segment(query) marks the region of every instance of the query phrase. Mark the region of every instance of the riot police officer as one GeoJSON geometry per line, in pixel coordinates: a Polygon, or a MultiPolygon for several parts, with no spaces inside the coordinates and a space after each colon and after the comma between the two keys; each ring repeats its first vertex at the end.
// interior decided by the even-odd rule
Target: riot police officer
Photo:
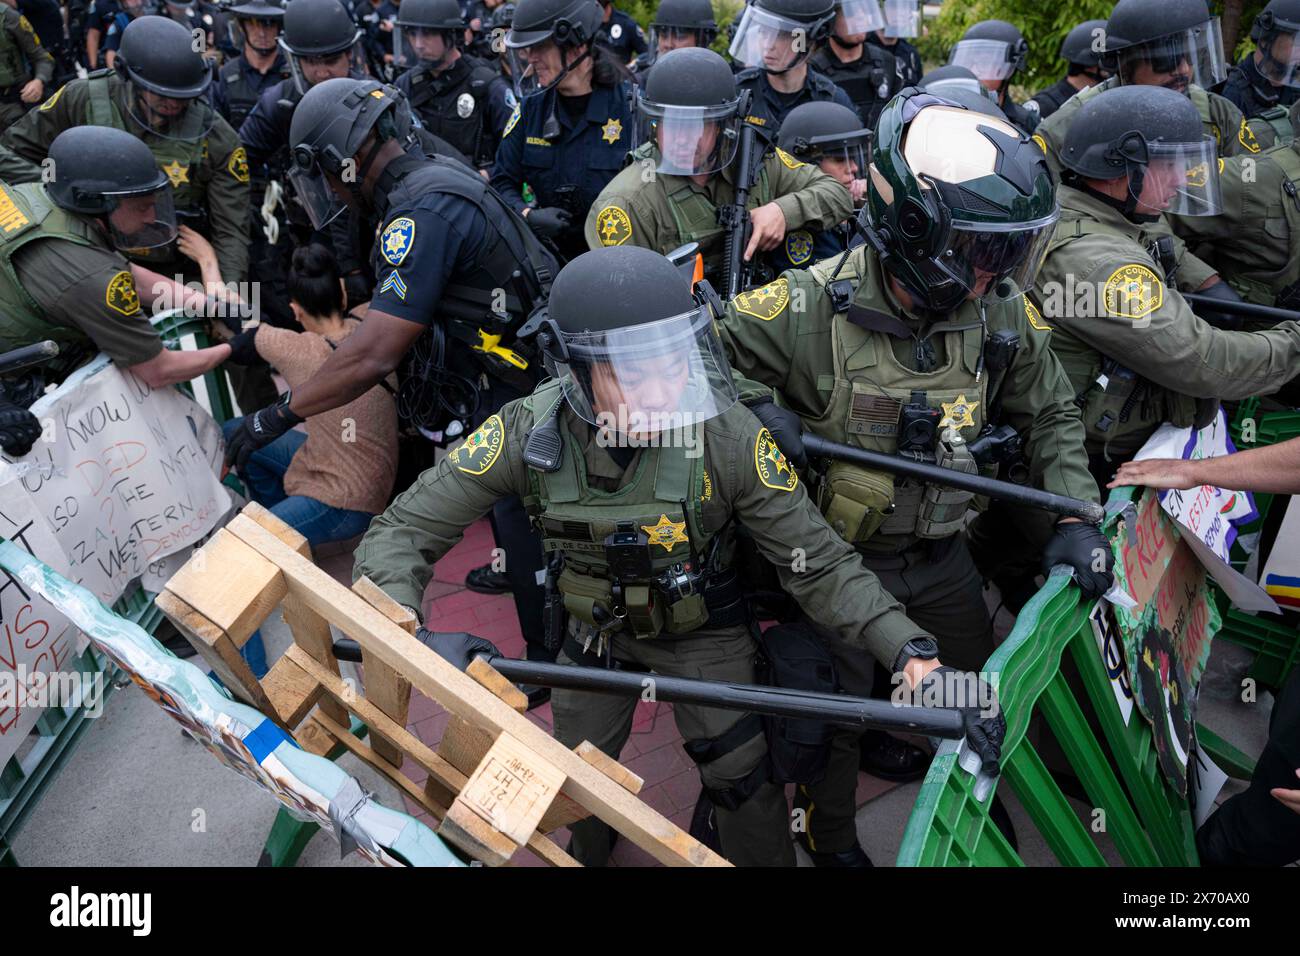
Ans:
{"type": "MultiPolygon", "coordinates": [[[[306,387],[246,417],[242,427],[229,441],[227,455],[240,468],[252,451],[272,441],[306,417],[342,405],[379,383],[402,364],[398,412],[406,427],[452,439],[485,419],[506,400],[530,391],[539,373],[533,356],[514,340],[519,324],[543,299],[557,268],[553,259],[521,221],[484,181],[460,163],[410,152],[401,129],[405,98],[394,88],[369,80],[334,78],[313,86],[294,110],[291,131],[293,180],[318,230],[350,206],[381,224],[371,263],[377,284],[362,326],[334,352],[306,387]],[[343,181],[347,169],[355,169],[355,181],[343,181]]],[[[505,572],[513,587],[522,628],[531,653],[546,658],[541,631],[540,544],[530,532],[519,500],[503,502],[495,512],[494,529],[508,558],[505,572]]]]}
{"type": "MultiPolygon", "coordinates": [[[[882,661],[908,682],[934,680],[935,661],[915,659],[909,650],[929,640],[818,514],[794,469],[755,414],[741,403],[715,328],[720,303],[653,251],[628,246],[590,251],[567,265],[555,281],[539,337],[559,376],[527,397],[507,404],[375,520],[357,551],[354,574],[365,574],[402,605],[416,606],[436,560],[502,495],[524,495],[556,566],[554,590],[568,614],[560,663],[579,666],[634,667],[665,675],[743,682],[754,680],[755,645],[731,554],[737,523],[744,523],[797,599],[859,659],[882,661]],[[806,550],[808,574],[786,570],[793,541],[806,550]]],[[[678,703],[673,710],[689,756],[698,764],[705,793],[714,804],[723,855],[740,865],[793,865],[784,789],[772,782],[761,720],[755,716],[678,703]]],[[[586,739],[616,758],[630,735],[636,699],[556,689],[552,699],[556,738],[571,747],[586,739]]],[[[593,818],[572,825],[571,853],[585,865],[601,865],[609,858],[609,828],[593,818]]],[[[420,630],[417,637],[463,669],[475,651],[493,649],[481,638],[420,630]]],[[[1004,726],[994,704],[987,718],[972,718],[968,735],[994,770],[1004,726]]]]}
{"type": "Polygon", "coordinates": [[[1025,105],[1026,109],[1036,110],[1041,119],[1049,116],[1077,92],[1103,82],[1108,75],[1101,62],[1106,20],[1088,20],[1071,29],[1062,43],[1059,57],[1068,64],[1067,75],[1051,86],[1037,92],[1025,105]]]}
{"type": "MultiPolygon", "coordinates": [[[[123,251],[169,244],[178,234],[170,181],[147,146],[122,130],[80,124],[57,135],[48,150],[59,174],[48,182],[0,186],[0,204],[10,212],[0,246],[0,353],[50,339],[62,348],[56,364],[47,369],[49,382],[56,383],[99,351],[155,388],[187,381],[215,367],[231,354],[226,343],[196,351],[168,351],[140,306],[152,306],[156,293],[151,283],[138,286],[123,251]]],[[[22,434],[12,413],[0,408],[0,432],[9,431],[3,450],[10,454],[24,454],[39,432],[22,434]]],[[[19,385],[12,380],[0,386],[0,399],[19,385]]],[[[176,306],[202,304],[202,295],[176,306]]],[[[41,393],[39,389],[23,388],[29,399],[41,393]]],[[[10,394],[9,404],[29,404],[10,394]]]]}
{"type": "MultiPolygon", "coordinates": [[[[235,133],[204,98],[212,79],[212,69],[192,47],[192,35],[175,21],[145,15],[127,25],[113,71],[98,71],[84,79],[72,81],[4,133],[2,144],[26,162],[7,164],[2,177],[9,183],[36,181],[42,175],[40,164],[54,138],[65,129],[84,124],[115,127],[132,133],[150,148],[159,166],[171,181],[178,216],[210,240],[218,256],[221,275],[228,281],[243,281],[248,266],[247,231],[250,175],[245,151],[235,133]]],[[[162,247],[140,257],[152,265],[185,272],[188,263],[171,247],[162,247]]]]}
{"type": "Polygon", "coordinates": [[[109,69],[113,68],[123,32],[130,23],[139,17],[153,12],[145,0],[122,0],[119,10],[115,12],[104,33],[102,46],[105,66],[109,69]]]}
{"type": "Polygon", "coordinates": [[[987,89],[968,68],[951,64],[947,64],[926,73],[917,86],[938,96],[955,101],[964,107],[1006,120],[1006,116],[996,103],[996,95],[987,89]]]}
{"type": "Polygon", "coordinates": [[[648,46],[645,35],[638,23],[625,11],[615,8],[611,0],[600,0],[602,19],[595,42],[610,51],[615,62],[622,67],[627,67],[640,55],[647,52],[648,46]]]}
{"type": "Polygon", "coordinates": [[[718,27],[710,0],[661,0],[650,22],[649,48],[636,59],[632,70],[639,80],[643,78],[657,58],[674,49],[689,47],[709,48],[718,35],[718,27]]]}
{"type": "Polygon", "coordinates": [[[1052,348],[1062,361],[1081,409],[1096,478],[1103,485],[1118,464],[1132,456],[1162,422],[1201,427],[1214,417],[1219,401],[1272,393],[1300,373],[1300,324],[1288,321],[1261,332],[1226,331],[1214,327],[1195,314],[1178,291],[1185,287],[1153,242],[1149,224],[1162,212],[1195,218],[1219,213],[1217,152],[1193,103],[1170,89],[1127,85],[1093,97],[1078,110],[1063,142],[1062,219],[1049,246],[1035,295],[1044,316],[1053,327],[1052,348]]]}
{"type": "Polygon", "coordinates": [[[235,56],[239,50],[234,46],[225,16],[218,7],[203,0],[163,0],[160,13],[184,27],[194,36],[202,35],[204,40],[202,52],[205,57],[219,64],[225,56],[235,56]]]}
{"type": "Polygon", "coordinates": [[[635,145],[629,88],[596,40],[602,11],[596,0],[519,0],[505,43],[520,103],[503,136],[490,179],[493,186],[539,236],[551,240],[566,259],[587,249],[582,232],[585,215],[601,191],[623,166],[628,151],[635,145]],[[525,183],[533,190],[535,206],[524,200],[525,183]]]}
{"type": "Polygon", "coordinates": [[[1300,63],[1300,50],[1295,43],[1300,30],[1300,0],[1271,0],[1253,21],[1250,36],[1257,46],[1229,71],[1226,81],[1216,90],[1240,109],[1247,119],[1264,116],[1280,135],[1279,140],[1288,141],[1294,136],[1286,117],[1286,109],[1300,98],[1300,77],[1296,74],[1300,63]]]}
{"type": "MultiPolygon", "coordinates": [[[[1048,328],[1024,297],[1057,217],[1052,178],[1037,146],[1013,126],[919,91],[904,91],[887,106],[877,127],[863,224],[867,243],[806,270],[788,272],[764,289],[743,293],[728,305],[721,332],[737,371],[776,389],[783,404],[817,435],[885,453],[910,452],[946,467],[970,471],[992,467],[993,442],[980,442],[995,414],[1024,437],[1033,481],[1056,492],[1095,501],[1098,493],[1087,472],[1081,425],[1060,365],[1049,350],[1048,328]]],[[[817,503],[827,518],[913,619],[939,640],[911,650],[918,655],[940,653],[960,668],[979,668],[994,646],[982,585],[962,533],[970,496],[834,461],[818,473],[817,503]]],[[[870,865],[855,839],[854,796],[859,759],[856,733],[838,733],[823,781],[802,786],[796,803],[808,811],[806,845],[820,866],[870,865]]],[[[1070,564],[1086,597],[1097,597],[1110,586],[1109,565],[1093,570],[1111,551],[1098,529],[1069,519],[1053,527],[1044,520],[1048,562],[1070,564]]],[[[872,688],[872,667],[834,642],[839,681],[845,692],[866,695],[872,688]]]]}
{"type": "Polygon", "coordinates": [[[1011,122],[1027,133],[1033,133],[1040,119],[1035,109],[1015,103],[1009,96],[1010,85],[1016,73],[1025,68],[1029,50],[1028,45],[1018,28],[1008,22],[994,19],[979,22],[969,27],[950,52],[949,63],[969,68],[984,86],[995,95],[995,102],[1011,122]]]}
{"type": "Polygon", "coordinates": [[[882,12],[885,20],[884,28],[868,35],[867,42],[889,52],[895,59],[902,87],[916,85],[923,73],[922,59],[918,50],[908,39],[920,36],[922,13],[920,0],[883,0],[882,12]]]}
{"type": "MultiPolygon", "coordinates": [[[[650,248],[662,254],[690,242],[700,243],[705,275],[725,288],[724,248],[727,228],[720,223],[719,211],[736,202],[737,182],[742,173],[737,153],[742,95],[724,58],[707,49],[689,48],[671,51],[659,59],[637,94],[638,111],[649,139],[632,154],[632,162],[602,192],[586,218],[586,238],[591,248],[629,244],[650,248]]],[[[836,182],[788,153],[768,148],[756,136],[747,206],[752,230],[744,260],[787,244],[806,264],[814,253],[810,234],[829,229],[853,214],[849,194],[836,182]]],[[[835,104],[805,104],[848,110],[835,104]]]]}
{"type": "Polygon", "coordinates": [[[830,34],[836,16],[834,0],[751,0],[740,16],[729,51],[733,60],[742,67],[737,76],[738,87],[751,93],[747,120],[774,138],[785,116],[796,106],[808,101],[832,101],[853,109],[853,101],[834,83],[809,65],[809,56],[830,34]]]}
{"type": "Polygon", "coordinates": [[[30,22],[15,8],[16,0],[0,3],[0,13],[3,21],[0,25],[0,131],[22,117],[29,106],[42,100],[53,77],[55,60],[42,45],[30,22]]]}
{"type": "Polygon", "coordinates": [[[412,110],[420,117],[426,129],[449,142],[481,169],[489,166],[496,149],[497,135],[491,124],[490,87],[498,75],[496,70],[484,63],[464,57],[460,48],[466,23],[456,0],[405,0],[398,12],[393,33],[393,63],[399,74],[394,84],[409,98],[412,110]]]}
{"type": "Polygon", "coordinates": [[[288,61],[278,42],[285,13],[280,0],[250,0],[230,8],[231,26],[240,53],[223,64],[219,71],[219,81],[213,86],[213,104],[232,127],[238,131],[264,91],[273,85],[290,77],[288,61]]]}
{"type": "Polygon", "coordinates": [[[877,0],[837,0],[835,21],[828,43],[816,50],[809,60],[811,66],[829,78],[847,94],[867,128],[873,128],[884,106],[900,87],[901,79],[893,56],[880,47],[866,43],[867,36],[885,25],[877,0]]]}

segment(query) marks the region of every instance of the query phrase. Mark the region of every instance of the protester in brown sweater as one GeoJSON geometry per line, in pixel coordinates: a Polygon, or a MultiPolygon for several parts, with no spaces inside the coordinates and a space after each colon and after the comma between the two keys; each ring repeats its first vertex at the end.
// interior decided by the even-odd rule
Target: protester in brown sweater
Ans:
{"type": "MultiPolygon", "coordinates": [[[[378,385],[347,405],[307,418],[304,431],[294,429],[252,455],[242,476],[252,498],[302,533],[312,545],[351,538],[365,531],[372,517],[386,508],[397,466],[397,428],[395,402],[390,392],[378,385]]],[[[336,260],[327,248],[313,244],[295,251],[288,284],[292,310],[304,333],[262,325],[241,332],[231,340],[232,361],[246,364],[260,360],[271,364],[282,374],[292,391],[313,376],[336,347],[361,324],[343,316],[344,294],[336,260]]],[[[243,419],[235,419],[222,426],[227,436],[243,419]]]]}

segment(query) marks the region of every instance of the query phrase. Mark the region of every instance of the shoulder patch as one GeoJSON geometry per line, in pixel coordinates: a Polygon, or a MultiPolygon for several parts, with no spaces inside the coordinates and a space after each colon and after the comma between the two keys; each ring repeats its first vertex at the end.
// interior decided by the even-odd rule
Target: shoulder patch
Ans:
{"type": "Polygon", "coordinates": [[[20,14],[19,17],[19,27],[34,36],[39,44],[39,37],[36,37],[35,31],[30,22],[24,15],[20,14]]]}
{"type": "Polygon", "coordinates": [[[1158,275],[1146,265],[1134,263],[1122,266],[1114,271],[1104,284],[1102,296],[1104,311],[1113,316],[1135,319],[1142,318],[1159,308],[1163,302],[1164,285],[1158,275]]]}
{"type": "Polygon", "coordinates": [[[1047,155],[1047,145],[1044,138],[1039,134],[1034,133],[1031,137],[1031,140],[1036,144],[1045,155],[1047,155]]]}
{"type": "Polygon", "coordinates": [[[793,170],[803,167],[807,164],[797,159],[782,149],[776,148],[776,154],[784,165],[793,170]]]}
{"type": "Polygon", "coordinates": [[[498,459],[504,442],[504,427],[502,418],[498,414],[492,416],[471,433],[462,444],[448,454],[448,458],[458,470],[471,475],[481,475],[487,472],[498,459]]]}
{"type": "Polygon", "coordinates": [[[115,274],[108,283],[105,294],[105,301],[107,306],[125,316],[134,316],[140,311],[140,300],[131,273],[127,271],[122,271],[115,274]]]}
{"type": "Polygon", "coordinates": [[[30,221],[16,205],[8,191],[0,186],[0,228],[5,233],[10,233],[28,225],[30,221]]]}
{"type": "Polygon", "coordinates": [[[737,312],[755,317],[765,321],[770,321],[786,309],[790,298],[788,282],[786,278],[782,277],[773,282],[757,289],[739,294],[732,300],[737,312]]]}
{"type": "Polygon", "coordinates": [[[399,217],[391,222],[384,230],[380,239],[382,255],[387,262],[394,266],[400,266],[412,247],[415,236],[415,221],[408,217],[399,217]]]}
{"type": "Polygon", "coordinates": [[[380,286],[376,295],[380,295],[390,291],[401,300],[405,302],[407,291],[407,287],[398,270],[394,269],[387,277],[380,286]]]}
{"type": "Polygon", "coordinates": [[[520,118],[521,112],[520,106],[516,101],[511,115],[506,125],[502,134],[503,138],[509,135],[515,127],[520,118]]]}
{"type": "Polygon", "coordinates": [[[797,230],[787,234],[785,241],[785,251],[788,259],[794,266],[802,266],[812,258],[813,244],[813,238],[807,230],[797,230]]]}
{"type": "Polygon", "coordinates": [[[764,486],[780,491],[791,492],[798,486],[798,476],[791,463],[780,450],[768,429],[763,426],[756,436],[754,450],[754,461],[757,474],[764,486]]]}
{"type": "Polygon", "coordinates": [[[45,112],[51,110],[61,97],[67,88],[67,84],[61,87],[48,99],[38,107],[38,111],[45,112]]]}
{"type": "Polygon", "coordinates": [[[1028,323],[1033,329],[1040,331],[1051,331],[1051,326],[1046,323],[1037,307],[1025,295],[1024,300],[1025,312],[1028,323]]]}
{"type": "Polygon", "coordinates": [[[227,163],[228,172],[240,183],[249,183],[250,175],[245,148],[241,145],[232,152],[227,163]]]}
{"type": "Polygon", "coordinates": [[[597,233],[603,246],[620,246],[632,237],[632,229],[629,216],[622,208],[616,205],[607,205],[598,212],[596,222],[597,233]]]}
{"type": "Polygon", "coordinates": [[[1254,132],[1248,125],[1246,120],[1243,115],[1240,125],[1238,136],[1238,140],[1241,145],[1250,152],[1255,153],[1260,152],[1261,147],[1254,132]]]}

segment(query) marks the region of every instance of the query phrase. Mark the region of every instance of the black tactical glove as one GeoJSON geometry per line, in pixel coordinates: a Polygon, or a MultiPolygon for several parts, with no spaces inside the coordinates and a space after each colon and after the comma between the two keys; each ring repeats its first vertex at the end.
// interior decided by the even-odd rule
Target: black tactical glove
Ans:
{"type": "Polygon", "coordinates": [[[29,453],[34,443],[42,433],[41,423],[31,412],[0,397],[0,446],[6,454],[16,457],[21,457],[29,453]]]}
{"type": "MultiPolygon", "coordinates": [[[[1204,305],[1198,305],[1195,311],[1198,316],[1210,325],[1223,330],[1232,331],[1240,330],[1243,323],[1243,316],[1219,311],[1204,305]]],[[[1198,291],[1199,295],[1228,302],[1239,302],[1243,301],[1232,286],[1225,281],[1219,281],[1198,291]]]]}
{"type": "Polygon", "coordinates": [[[1108,592],[1113,583],[1113,554],[1109,542],[1096,526],[1083,522],[1063,522],[1057,524],[1053,537],[1049,540],[1044,550],[1042,567],[1045,575],[1050,575],[1053,566],[1063,564],[1074,568],[1076,581],[1086,600],[1097,598],[1108,592]]]}
{"type": "Polygon", "coordinates": [[[246,366],[267,364],[257,351],[254,344],[257,328],[253,327],[239,333],[230,339],[228,343],[231,348],[231,355],[228,361],[238,365],[246,366]]]}
{"type": "Polygon", "coordinates": [[[966,740],[981,759],[983,772],[995,776],[999,771],[1001,748],[1006,732],[1006,721],[995,693],[989,684],[972,672],[965,672],[949,666],[942,665],[927,673],[914,692],[925,706],[948,707],[958,709],[962,715],[966,740]]]}
{"type": "Polygon", "coordinates": [[[288,408],[293,392],[288,392],[274,404],[246,416],[228,440],[225,458],[226,464],[234,467],[237,472],[243,472],[249,458],[254,452],[275,440],[304,420],[288,408]]]}
{"type": "Polygon", "coordinates": [[[538,207],[532,209],[525,218],[527,223],[538,236],[545,238],[556,238],[571,227],[572,217],[568,211],[559,207],[538,207]]]}
{"type": "Polygon", "coordinates": [[[766,395],[744,403],[771,433],[781,453],[791,460],[797,468],[807,467],[807,459],[802,440],[803,425],[798,415],[794,412],[776,405],[770,395],[766,395]]]}
{"type": "Polygon", "coordinates": [[[420,626],[415,635],[419,641],[442,657],[462,672],[466,671],[473,659],[480,654],[491,656],[502,656],[498,648],[488,640],[463,632],[434,632],[420,626]]]}

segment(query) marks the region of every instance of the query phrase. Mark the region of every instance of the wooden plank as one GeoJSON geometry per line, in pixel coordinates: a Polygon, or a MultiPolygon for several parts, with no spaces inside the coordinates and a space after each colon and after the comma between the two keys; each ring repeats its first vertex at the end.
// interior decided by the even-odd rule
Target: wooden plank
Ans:
{"type": "Polygon", "coordinates": [[[155,597],[155,603],[188,641],[226,688],[237,698],[271,717],[277,714],[260,683],[230,637],[210,619],[170,591],[164,590],[155,597]]]}
{"type": "MultiPolygon", "coordinates": [[[[411,685],[399,672],[363,649],[364,690],[367,698],[376,706],[400,725],[406,726],[409,712],[411,685]]],[[[416,618],[409,610],[400,606],[365,576],[353,583],[353,591],[394,622],[413,635],[418,625],[416,618]]],[[[403,760],[403,753],[396,743],[376,731],[372,731],[372,744],[377,752],[391,763],[400,768],[403,760]]]]}
{"type": "Polygon", "coordinates": [[[167,581],[166,589],[208,618],[240,648],[287,594],[287,586],[279,570],[275,565],[222,527],[167,581]]]}
{"type": "Polygon", "coordinates": [[[443,819],[437,830],[437,834],[488,866],[504,866],[511,860],[520,846],[458,800],[443,819]]]}
{"type": "Polygon", "coordinates": [[[411,641],[404,630],[249,518],[239,515],[226,528],[279,568],[291,593],[332,622],[385,662],[405,674],[412,685],[454,713],[495,733],[507,732],[565,775],[564,791],[662,863],[673,865],[728,865],[726,861],[578,756],[432,651],[411,641]]]}
{"type": "Polygon", "coordinates": [[[261,683],[271,706],[278,715],[285,726],[293,728],[298,726],[319,700],[323,692],[322,686],[292,660],[282,656],[271,668],[261,683]]]}
{"type": "Polygon", "coordinates": [[[638,794],[644,785],[643,779],[606,754],[589,741],[583,740],[574,751],[591,765],[607,775],[633,794],[638,794]]]}
{"type": "Polygon", "coordinates": [[[419,624],[418,620],[411,610],[399,604],[390,597],[370,579],[364,575],[352,583],[352,590],[395,623],[414,636],[419,624]]]}
{"type": "Polygon", "coordinates": [[[524,715],[528,708],[528,698],[519,688],[496,670],[486,661],[481,658],[474,658],[466,672],[479,683],[489,690],[519,713],[524,715]]]}
{"type": "Polygon", "coordinates": [[[305,536],[261,505],[251,501],[240,512],[271,532],[293,550],[308,559],[312,558],[310,546],[305,536]]]}
{"type": "Polygon", "coordinates": [[[449,813],[451,818],[461,822],[463,810],[476,814],[517,845],[525,844],[564,784],[564,774],[508,734],[501,733],[457,798],[449,813]]]}
{"type": "Polygon", "coordinates": [[[293,733],[295,740],[303,750],[318,756],[324,757],[342,741],[323,726],[317,719],[317,715],[313,712],[293,733]]]}

